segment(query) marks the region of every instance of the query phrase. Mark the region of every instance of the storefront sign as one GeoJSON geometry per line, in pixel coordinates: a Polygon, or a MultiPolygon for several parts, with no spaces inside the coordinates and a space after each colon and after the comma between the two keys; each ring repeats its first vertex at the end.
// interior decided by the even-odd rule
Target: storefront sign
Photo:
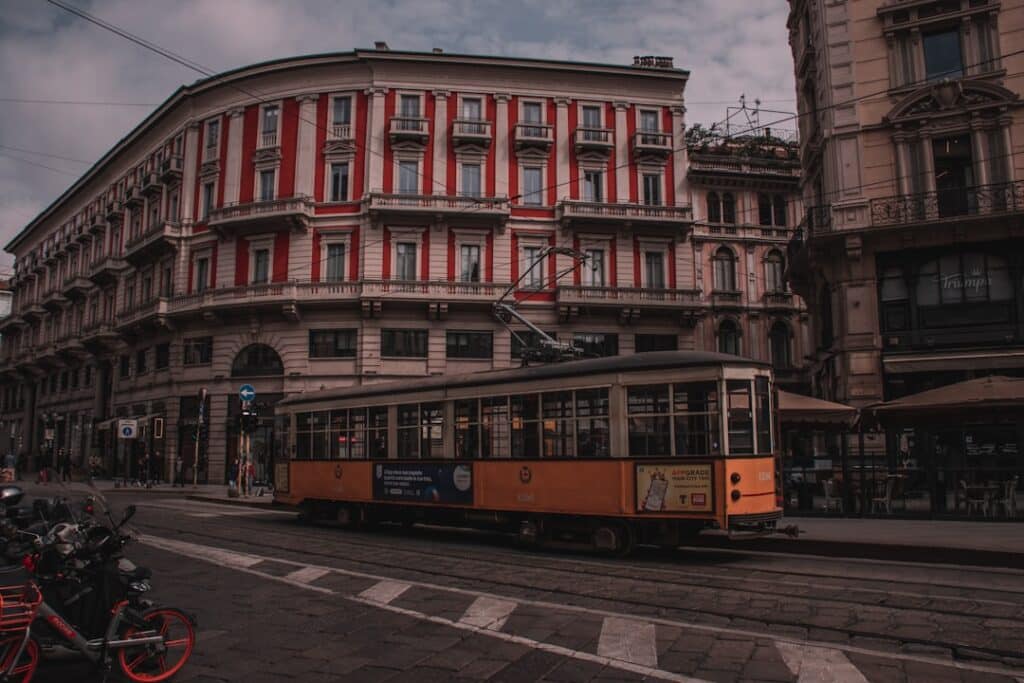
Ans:
{"type": "Polygon", "coordinates": [[[707,512],[713,509],[711,464],[637,464],[635,472],[637,501],[637,512],[707,512]]]}
{"type": "Polygon", "coordinates": [[[374,465],[373,490],[374,499],[381,500],[435,503],[473,504],[472,466],[463,464],[378,463],[374,465]]]}

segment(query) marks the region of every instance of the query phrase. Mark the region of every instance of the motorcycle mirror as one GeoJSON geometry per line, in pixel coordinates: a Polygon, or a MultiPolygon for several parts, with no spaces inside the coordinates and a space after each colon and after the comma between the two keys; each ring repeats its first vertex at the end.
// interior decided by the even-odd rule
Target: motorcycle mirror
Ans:
{"type": "Polygon", "coordinates": [[[0,503],[12,506],[17,505],[25,494],[22,488],[18,486],[3,486],[0,490],[0,503]]]}
{"type": "Polygon", "coordinates": [[[128,505],[125,509],[123,515],[121,523],[122,525],[128,522],[134,515],[136,511],[136,505],[128,505]]]}

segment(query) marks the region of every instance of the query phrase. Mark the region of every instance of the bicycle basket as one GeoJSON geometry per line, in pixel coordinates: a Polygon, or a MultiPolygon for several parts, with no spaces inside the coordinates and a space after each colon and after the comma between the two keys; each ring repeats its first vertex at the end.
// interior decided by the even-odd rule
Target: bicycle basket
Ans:
{"type": "Polygon", "coordinates": [[[38,588],[23,569],[17,568],[21,571],[0,571],[0,632],[18,631],[27,628],[31,623],[42,600],[41,594],[38,588]]]}

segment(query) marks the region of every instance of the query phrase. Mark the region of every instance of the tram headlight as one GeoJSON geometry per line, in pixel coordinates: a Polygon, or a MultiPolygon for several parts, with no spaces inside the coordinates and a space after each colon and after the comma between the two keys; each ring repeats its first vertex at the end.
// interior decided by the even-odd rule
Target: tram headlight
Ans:
{"type": "Polygon", "coordinates": [[[730,480],[733,485],[738,485],[741,480],[741,475],[737,472],[733,472],[730,477],[730,480]]]}
{"type": "Polygon", "coordinates": [[[731,493],[731,500],[735,502],[740,500],[742,493],[738,490],[734,489],[731,493]]]}

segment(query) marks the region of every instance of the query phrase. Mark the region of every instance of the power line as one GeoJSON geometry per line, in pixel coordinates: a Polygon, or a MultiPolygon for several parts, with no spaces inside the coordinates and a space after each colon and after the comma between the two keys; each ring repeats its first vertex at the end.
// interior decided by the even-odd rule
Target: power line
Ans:
{"type": "Polygon", "coordinates": [[[0,145],[0,149],[4,149],[12,151],[20,152],[38,156],[90,165],[92,165],[94,162],[46,153],[36,151],[27,149],[4,145],[0,145]]]}
{"type": "Polygon", "coordinates": [[[142,103],[102,101],[63,100],[22,98],[0,97],[0,102],[6,103],[29,104],[51,104],[69,106],[100,106],[133,107],[151,107],[158,106],[154,103],[142,103]]]}
{"type": "Polygon", "coordinates": [[[60,169],[54,167],[39,163],[10,154],[0,152],[0,157],[9,158],[30,165],[66,175],[72,176],[78,178],[80,174],[60,169]]]}

